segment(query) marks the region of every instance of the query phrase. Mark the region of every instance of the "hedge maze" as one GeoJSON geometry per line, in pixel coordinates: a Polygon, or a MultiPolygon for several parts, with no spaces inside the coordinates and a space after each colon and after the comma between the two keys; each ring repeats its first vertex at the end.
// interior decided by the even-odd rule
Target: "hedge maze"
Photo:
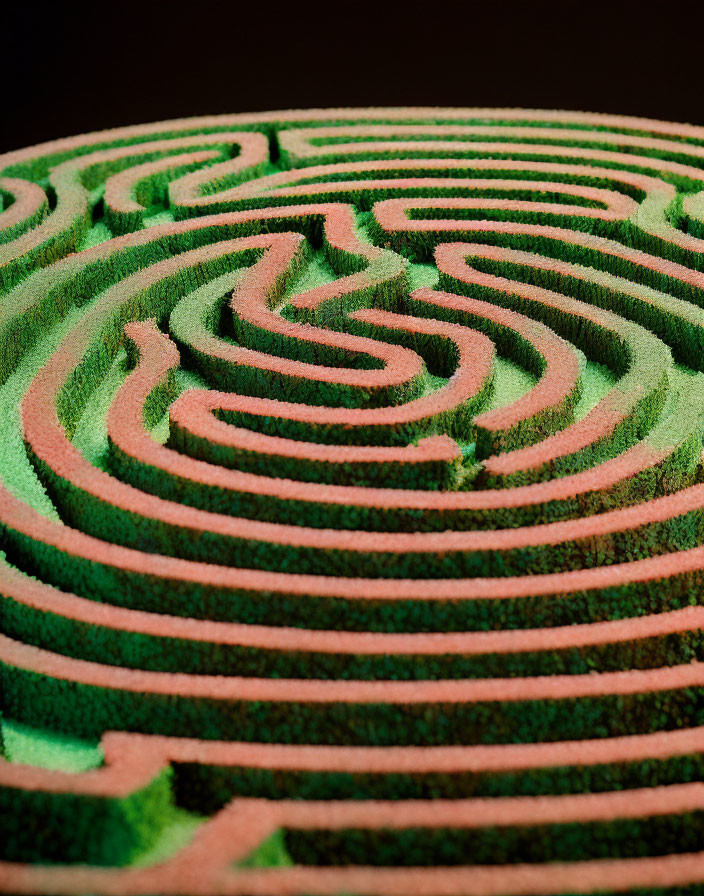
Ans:
{"type": "Polygon", "coordinates": [[[61,140],[0,156],[0,713],[0,893],[40,896],[344,896],[529,896],[620,892],[682,896],[704,891],[704,129],[634,118],[523,110],[372,109],[289,112],[172,121],[61,140]]]}

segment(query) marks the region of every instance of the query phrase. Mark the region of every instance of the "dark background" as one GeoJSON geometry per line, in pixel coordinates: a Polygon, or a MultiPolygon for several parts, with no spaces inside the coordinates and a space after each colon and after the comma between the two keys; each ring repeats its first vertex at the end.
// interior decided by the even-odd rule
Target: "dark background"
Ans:
{"type": "Polygon", "coordinates": [[[199,114],[342,105],[472,105],[541,107],[624,113],[704,124],[704,35],[699,3],[579,2],[422,2],[296,3],[193,0],[187,10],[168,3],[54,4],[50,7],[16,0],[1,15],[2,118],[0,152],[89,130],[199,114]]]}

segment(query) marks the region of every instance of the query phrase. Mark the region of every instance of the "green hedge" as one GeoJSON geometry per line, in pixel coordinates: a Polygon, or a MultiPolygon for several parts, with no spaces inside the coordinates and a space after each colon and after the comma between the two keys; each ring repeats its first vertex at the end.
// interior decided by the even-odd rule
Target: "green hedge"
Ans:
{"type": "Polygon", "coordinates": [[[0,860],[13,862],[72,863],[112,866],[126,865],[138,854],[156,842],[172,808],[171,771],[169,767],[141,789],[123,797],[107,797],[68,792],[63,793],[39,790],[25,790],[20,787],[0,786],[0,860]]]}
{"type": "Polygon", "coordinates": [[[57,679],[3,664],[0,669],[6,713],[23,723],[53,727],[85,737],[96,737],[106,730],[121,730],[189,737],[196,731],[203,739],[234,740],[275,743],[372,745],[376,746],[513,743],[566,740],[647,733],[704,724],[704,692],[698,687],[626,695],[496,702],[395,704],[287,701],[222,700],[176,696],[99,687],[57,679]]]}

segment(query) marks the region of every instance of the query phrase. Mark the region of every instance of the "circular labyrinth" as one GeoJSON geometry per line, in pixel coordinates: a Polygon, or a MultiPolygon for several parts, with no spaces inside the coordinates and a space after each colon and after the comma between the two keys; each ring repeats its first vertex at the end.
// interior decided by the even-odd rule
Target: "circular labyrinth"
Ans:
{"type": "Polygon", "coordinates": [[[428,896],[620,892],[694,893],[704,882],[704,472],[704,129],[632,118],[543,111],[395,109],[288,112],[174,121],[61,140],[0,157],[0,550],[0,700],[5,738],[0,769],[0,890],[16,894],[283,894],[428,896]]]}

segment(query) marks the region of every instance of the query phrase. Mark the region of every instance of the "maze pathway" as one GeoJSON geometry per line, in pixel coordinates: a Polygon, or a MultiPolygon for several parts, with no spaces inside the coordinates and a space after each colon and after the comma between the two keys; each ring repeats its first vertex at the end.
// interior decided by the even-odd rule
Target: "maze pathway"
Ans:
{"type": "Polygon", "coordinates": [[[0,157],[0,893],[40,896],[248,896],[541,896],[545,894],[631,893],[694,896],[704,885],[704,128],[618,116],[526,110],[418,109],[296,111],[163,122],[63,139],[0,157]]]}

